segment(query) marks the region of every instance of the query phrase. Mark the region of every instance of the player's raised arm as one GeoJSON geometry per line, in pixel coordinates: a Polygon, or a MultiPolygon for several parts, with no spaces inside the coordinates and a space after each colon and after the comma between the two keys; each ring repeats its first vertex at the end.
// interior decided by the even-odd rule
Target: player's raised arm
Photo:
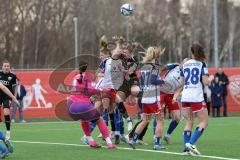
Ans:
{"type": "Polygon", "coordinates": [[[19,106],[21,105],[19,103],[15,96],[11,93],[11,91],[0,82],[0,89],[6,94],[19,106]]]}

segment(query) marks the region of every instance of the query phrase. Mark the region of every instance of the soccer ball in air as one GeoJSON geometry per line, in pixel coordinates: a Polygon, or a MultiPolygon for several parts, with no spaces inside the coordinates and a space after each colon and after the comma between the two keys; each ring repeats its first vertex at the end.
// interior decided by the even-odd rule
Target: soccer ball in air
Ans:
{"type": "Polygon", "coordinates": [[[120,9],[122,15],[127,16],[128,16],[132,15],[133,11],[133,6],[131,4],[127,3],[126,3],[122,5],[120,9]]]}

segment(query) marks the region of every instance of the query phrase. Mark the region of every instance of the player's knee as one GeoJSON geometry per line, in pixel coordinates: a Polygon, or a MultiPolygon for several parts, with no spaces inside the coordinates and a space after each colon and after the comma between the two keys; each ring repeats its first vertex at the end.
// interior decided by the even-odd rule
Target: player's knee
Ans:
{"type": "Polygon", "coordinates": [[[206,121],[202,122],[200,122],[199,127],[200,128],[204,128],[202,129],[207,128],[208,124],[208,122],[206,121]]]}
{"type": "Polygon", "coordinates": [[[124,101],[126,97],[124,92],[119,91],[118,93],[117,91],[116,98],[116,103],[119,103],[124,101]]]}
{"type": "Polygon", "coordinates": [[[173,116],[173,120],[179,122],[181,118],[180,115],[176,114],[174,115],[173,116]]]}
{"type": "Polygon", "coordinates": [[[150,120],[148,119],[143,120],[142,123],[141,121],[142,125],[147,126],[150,122],[150,120]]]}

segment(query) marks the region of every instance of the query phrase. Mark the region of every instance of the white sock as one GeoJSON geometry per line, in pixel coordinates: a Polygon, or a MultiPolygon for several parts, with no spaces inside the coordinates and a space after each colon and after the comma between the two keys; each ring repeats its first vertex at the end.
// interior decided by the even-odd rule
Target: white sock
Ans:
{"type": "Polygon", "coordinates": [[[169,134],[164,135],[169,138],[172,136],[169,134]]]}
{"type": "Polygon", "coordinates": [[[112,142],[110,138],[108,137],[104,140],[106,140],[107,144],[112,144],[112,142]]]}
{"type": "Polygon", "coordinates": [[[119,135],[120,137],[120,132],[119,131],[115,131],[115,135],[119,135]]]}
{"type": "Polygon", "coordinates": [[[90,141],[94,141],[95,140],[91,137],[93,136],[86,136],[87,139],[90,143],[90,141]]]}

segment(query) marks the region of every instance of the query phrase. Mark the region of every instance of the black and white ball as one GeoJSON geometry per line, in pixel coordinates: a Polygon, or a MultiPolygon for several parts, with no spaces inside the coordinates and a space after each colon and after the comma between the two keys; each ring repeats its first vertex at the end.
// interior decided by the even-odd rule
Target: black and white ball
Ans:
{"type": "Polygon", "coordinates": [[[134,10],[132,5],[128,3],[126,3],[122,5],[120,9],[122,15],[127,16],[129,16],[133,14],[133,10],[134,10]]]}

